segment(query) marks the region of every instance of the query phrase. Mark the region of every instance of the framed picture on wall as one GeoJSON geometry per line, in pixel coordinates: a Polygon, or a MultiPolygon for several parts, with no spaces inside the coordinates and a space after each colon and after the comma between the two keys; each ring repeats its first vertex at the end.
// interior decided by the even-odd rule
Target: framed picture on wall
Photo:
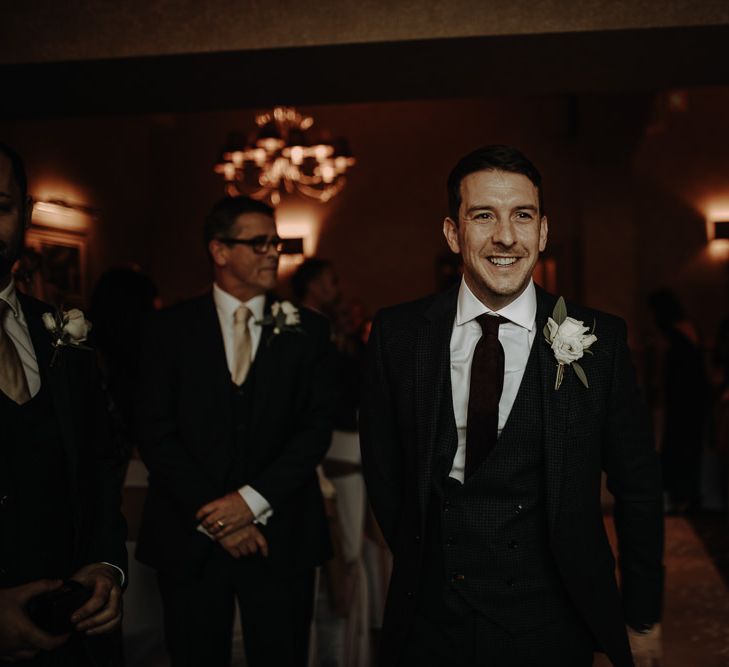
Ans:
{"type": "Polygon", "coordinates": [[[42,280],[39,289],[44,293],[33,296],[65,308],[85,306],[87,273],[86,268],[86,236],[60,231],[54,231],[32,227],[26,232],[26,249],[35,255],[42,280]]]}

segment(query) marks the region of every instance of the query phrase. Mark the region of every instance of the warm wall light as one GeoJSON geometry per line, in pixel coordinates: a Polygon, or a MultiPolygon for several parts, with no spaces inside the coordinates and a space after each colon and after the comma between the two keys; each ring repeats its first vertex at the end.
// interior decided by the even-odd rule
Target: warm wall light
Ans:
{"type": "Polygon", "coordinates": [[[711,258],[718,261],[724,261],[729,260],[729,220],[715,220],[709,226],[709,230],[710,238],[708,248],[708,253],[711,258]]]}
{"type": "Polygon", "coordinates": [[[313,210],[306,207],[281,205],[276,210],[277,233],[284,239],[302,239],[302,253],[307,256],[313,256],[317,250],[319,234],[319,222],[313,210]]]}
{"type": "Polygon", "coordinates": [[[718,238],[711,241],[710,242],[707,249],[709,257],[715,261],[725,261],[729,260],[729,239],[725,238],[722,239],[718,238]]]}
{"type": "Polygon", "coordinates": [[[36,201],[33,210],[32,223],[36,226],[52,229],[82,233],[88,231],[97,212],[89,207],[83,205],[72,203],[62,199],[51,199],[47,200],[36,201]]]}
{"type": "Polygon", "coordinates": [[[713,224],[714,231],[713,238],[715,240],[725,239],[729,239],[729,221],[714,221],[713,224]]]}

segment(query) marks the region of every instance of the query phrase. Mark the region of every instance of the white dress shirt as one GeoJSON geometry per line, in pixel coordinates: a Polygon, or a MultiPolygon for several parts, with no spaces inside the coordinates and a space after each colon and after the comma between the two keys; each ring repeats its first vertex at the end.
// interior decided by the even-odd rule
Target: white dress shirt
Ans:
{"type": "Polygon", "coordinates": [[[479,301],[462,279],[458,296],[456,317],[453,326],[450,344],[450,367],[453,407],[458,437],[458,446],[449,475],[463,483],[466,454],[466,432],[472,358],[476,344],[482,335],[482,330],[476,318],[485,313],[497,314],[509,321],[500,324],[498,337],[505,354],[505,369],[503,389],[499,404],[498,432],[499,436],[511,411],[522,380],[536,332],[535,324],[537,307],[535,286],[531,281],[522,294],[514,301],[499,311],[493,311],[479,301]]]}
{"type": "MultiPolygon", "coordinates": [[[[265,306],[265,294],[259,295],[246,302],[242,302],[213,283],[213,296],[223,338],[228,369],[232,376],[235,360],[234,337],[234,314],[238,307],[242,305],[246,306],[252,314],[248,321],[248,325],[251,338],[251,364],[255,359],[256,353],[260,343],[262,332],[262,325],[255,323],[263,318],[265,306]]],[[[267,500],[250,485],[245,485],[238,490],[240,494],[251,510],[257,523],[266,524],[267,520],[273,515],[273,511],[267,500]]]]}
{"type": "Polygon", "coordinates": [[[10,284],[0,291],[0,300],[5,301],[9,306],[5,314],[4,322],[0,322],[0,326],[3,326],[6,333],[15,345],[24,370],[31,397],[36,396],[40,389],[41,383],[39,369],[25,317],[18,300],[14,283],[11,279],[10,284]]]}

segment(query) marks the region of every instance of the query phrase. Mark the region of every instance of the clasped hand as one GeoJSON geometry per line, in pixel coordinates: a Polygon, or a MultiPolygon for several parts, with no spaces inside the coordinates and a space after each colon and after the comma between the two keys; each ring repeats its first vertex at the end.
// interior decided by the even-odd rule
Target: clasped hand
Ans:
{"type": "Polygon", "coordinates": [[[260,551],[263,556],[268,556],[268,547],[266,539],[253,523],[254,515],[247,503],[238,492],[234,491],[203,506],[196,514],[197,519],[211,536],[234,558],[254,554],[260,551]]]}
{"type": "MultiPolygon", "coordinates": [[[[38,628],[28,616],[26,609],[28,602],[37,596],[55,591],[63,585],[63,581],[43,579],[8,589],[0,589],[0,661],[16,662],[32,659],[42,651],[53,651],[65,644],[70,635],[51,635],[38,628]]],[[[71,619],[77,631],[90,635],[103,634],[115,628],[121,622],[121,591],[115,570],[106,564],[86,565],[71,577],[93,591],[91,598],[73,614],[71,619]]]]}

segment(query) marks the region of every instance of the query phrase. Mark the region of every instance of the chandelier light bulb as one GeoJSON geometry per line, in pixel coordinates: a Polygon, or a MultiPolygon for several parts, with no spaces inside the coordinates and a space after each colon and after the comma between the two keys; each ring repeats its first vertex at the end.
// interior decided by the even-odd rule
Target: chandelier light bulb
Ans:
{"type": "Polygon", "coordinates": [[[291,158],[291,162],[295,165],[300,165],[303,163],[304,155],[304,151],[303,147],[299,146],[292,147],[290,152],[291,158]]]}
{"type": "Polygon", "coordinates": [[[334,168],[331,164],[327,163],[327,164],[322,165],[321,171],[322,175],[322,178],[325,183],[330,183],[334,180],[336,173],[334,168]]]}

